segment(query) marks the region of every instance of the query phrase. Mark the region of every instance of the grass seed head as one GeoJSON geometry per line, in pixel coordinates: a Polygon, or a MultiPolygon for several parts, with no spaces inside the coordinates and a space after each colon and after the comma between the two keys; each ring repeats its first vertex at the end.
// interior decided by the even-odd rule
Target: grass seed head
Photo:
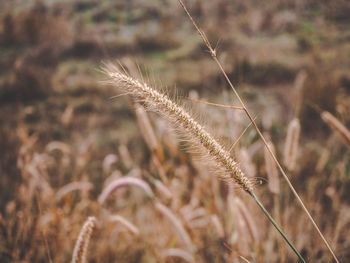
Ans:
{"type": "Polygon", "coordinates": [[[94,229],[96,227],[97,221],[95,217],[89,217],[85,222],[79,234],[78,240],[76,242],[71,263],[84,263],[88,260],[86,260],[87,256],[87,251],[91,236],[94,229]]]}
{"type": "Polygon", "coordinates": [[[115,65],[108,65],[104,68],[104,72],[110,77],[109,83],[117,87],[128,94],[134,97],[133,98],[144,102],[147,106],[158,111],[170,119],[174,123],[182,127],[182,129],[205,149],[209,157],[214,160],[217,165],[226,172],[221,176],[225,179],[234,181],[236,183],[249,193],[253,192],[253,186],[249,179],[244,174],[236,162],[232,159],[227,151],[196,121],[182,108],[172,101],[165,95],[152,88],[145,83],[137,80],[120,71],[115,65]]]}

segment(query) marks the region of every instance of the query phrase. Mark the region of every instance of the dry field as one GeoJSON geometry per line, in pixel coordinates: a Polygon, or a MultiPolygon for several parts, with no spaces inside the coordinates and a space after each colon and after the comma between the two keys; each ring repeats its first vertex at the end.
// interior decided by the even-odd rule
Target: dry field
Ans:
{"type": "Polygon", "coordinates": [[[200,35],[178,0],[45,0],[0,0],[0,262],[246,262],[298,262],[297,252],[308,262],[336,262],[331,249],[339,262],[348,262],[350,256],[350,3],[345,0],[326,1],[306,0],[229,1],[225,0],[206,1],[194,0],[184,1],[191,15],[202,31],[200,35]],[[272,216],[296,251],[290,248],[265,214],[272,216]],[[314,219],[321,233],[317,231],[310,218],[314,219]],[[264,214],[259,204],[269,211],[264,214]],[[322,237],[330,244],[328,249],[322,237]]]}

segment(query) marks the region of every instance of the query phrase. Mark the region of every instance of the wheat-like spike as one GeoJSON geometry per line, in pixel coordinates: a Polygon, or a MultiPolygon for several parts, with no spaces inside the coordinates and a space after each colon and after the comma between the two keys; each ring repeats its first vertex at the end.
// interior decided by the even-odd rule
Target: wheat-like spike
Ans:
{"type": "Polygon", "coordinates": [[[149,106],[159,111],[172,120],[182,126],[189,134],[205,148],[211,158],[221,167],[226,171],[225,177],[228,179],[232,179],[248,193],[253,193],[253,188],[252,184],[249,180],[243,173],[237,164],[217,141],[198,123],[182,108],[172,101],[165,95],[152,88],[145,83],[137,80],[123,73],[116,67],[112,65],[107,65],[104,69],[105,73],[110,77],[110,83],[128,93],[137,99],[145,102],[149,106]]]}
{"type": "Polygon", "coordinates": [[[95,217],[89,217],[85,222],[79,234],[78,240],[76,242],[75,246],[71,263],[84,263],[86,262],[87,252],[88,247],[91,237],[93,231],[96,226],[97,221],[95,217]]]}
{"type": "Polygon", "coordinates": [[[289,170],[292,171],[295,169],[297,157],[298,157],[298,150],[300,134],[301,127],[300,126],[300,122],[298,118],[294,118],[289,124],[288,126],[286,140],[284,151],[284,163],[289,170]]]}
{"type": "Polygon", "coordinates": [[[321,117],[326,124],[333,130],[340,135],[340,136],[349,148],[350,146],[350,132],[337,118],[327,111],[325,111],[321,113],[321,117]]]}

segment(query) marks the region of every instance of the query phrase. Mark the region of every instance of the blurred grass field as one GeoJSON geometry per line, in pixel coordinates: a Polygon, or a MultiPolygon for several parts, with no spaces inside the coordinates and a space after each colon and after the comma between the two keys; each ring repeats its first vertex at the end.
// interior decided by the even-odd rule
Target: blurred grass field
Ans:
{"type": "MultiPolygon", "coordinates": [[[[100,69],[103,62],[119,62],[136,75],[140,72],[149,84],[165,90],[178,101],[183,102],[220,142],[229,148],[249,123],[242,111],[209,105],[202,101],[228,105],[239,104],[177,1],[146,0],[112,1],[81,0],[13,1],[0,0],[0,180],[0,262],[69,262],[81,227],[88,216],[96,216],[99,222],[91,241],[87,262],[181,262],[168,251],[175,248],[190,255],[193,262],[244,262],[243,257],[252,262],[296,262],[294,257],[260,213],[239,189],[217,179],[197,154],[185,150],[189,145],[163,117],[152,112],[146,114],[156,138],[156,151],[148,142],[133,103],[128,96],[112,97],[119,94],[117,88],[102,84],[106,78],[100,69]],[[126,176],[142,179],[149,185],[159,200],[176,214],[196,249],[192,251],[186,245],[171,224],[139,189],[126,187],[116,190],[102,206],[97,200],[108,183],[126,176]],[[124,226],[111,220],[111,216],[119,214],[136,226],[140,233],[134,234],[124,226]],[[66,186],[77,181],[75,190],[66,186]]],[[[218,57],[261,128],[274,145],[278,157],[282,160],[288,124],[295,116],[300,119],[301,133],[296,167],[288,175],[341,261],[345,262],[350,256],[350,211],[349,206],[350,168],[349,148],[339,135],[322,121],[321,112],[329,111],[348,128],[350,124],[350,4],[346,1],[271,0],[262,2],[250,1],[194,1],[185,1],[190,11],[217,50],[218,57]]],[[[282,179],[277,181],[281,191],[271,192],[263,147],[254,129],[249,127],[232,152],[248,176],[257,182],[257,189],[265,204],[309,262],[331,262],[331,256],[282,179]]]]}

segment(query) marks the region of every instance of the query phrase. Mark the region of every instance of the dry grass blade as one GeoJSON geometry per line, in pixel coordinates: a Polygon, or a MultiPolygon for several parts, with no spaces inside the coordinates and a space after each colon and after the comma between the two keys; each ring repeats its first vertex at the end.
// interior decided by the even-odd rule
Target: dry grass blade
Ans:
{"type": "Polygon", "coordinates": [[[127,228],[130,232],[137,236],[141,233],[140,232],[138,228],[133,224],[125,218],[119,215],[112,215],[110,216],[109,216],[108,220],[112,222],[116,222],[121,224],[127,228]]]}
{"type": "MultiPolygon", "coordinates": [[[[229,150],[230,154],[232,151],[241,139],[243,136],[245,134],[252,124],[251,121],[240,134],[237,139],[236,138],[234,142],[231,146],[229,150]]],[[[256,119],[255,117],[254,120],[256,119]]]]}
{"type": "Polygon", "coordinates": [[[85,222],[79,234],[78,240],[76,242],[74,250],[72,259],[71,263],[84,263],[86,262],[87,252],[88,247],[91,237],[93,231],[96,226],[97,221],[95,217],[89,217],[85,222]]]}
{"type": "Polygon", "coordinates": [[[171,210],[162,204],[158,202],[155,205],[156,209],[165,217],[171,222],[175,229],[178,235],[184,244],[190,251],[194,251],[195,247],[191,240],[191,239],[189,235],[186,231],[182,223],[171,210]]]}
{"type": "Polygon", "coordinates": [[[211,216],[210,219],[217,233],[220,238],[224,238],[225,234],[224,228],[221,222],[220,221],[219,217],[215,214],[211,216]]]}
{"type": "Polygon", "coordinates": [[[340,135],[340,136],[348,147],[350,147],[350,131],[334,116],[330,113],[326,111],[325,111],[321,113],[321,117],[326,124],[333,130],[338,134],[340,135]]]}
{"type": "Polygon", "coordinates": [[[171,248],[172,249],[168,249],[164,251],[163,252],[163,257],[166,258],[171,257],[180,258],[187,262],[192,263],[196,262],[195,261],[192,255],[186,251],[185,251],[181,249],[171,248]]]}
{"type": "Polygon", "coordinates": [[[59,201],[65,196],[71,192],[78,190],[84,191],[88,191],[92,189],[93,187],[93,185],[89,182],[73,182],[64,186],[57,191],[56,196],[56,200],[59,201]]]}
{"type": "Polygon", "coordinates": [[[128,149],[125,144],[121,144],[118,148],[118,151],[121,158],[122,162],[125,167],[129,169],[133,166],[133,162],[128,149]]]}
{"type": "Polygon", "coordinates": [[[169,199],[169,200],[173,198],[173,194],[170,189],[159,180],[155,180],[154,183],[154,185],[157,190],[165,199],[169,199]]]}
{"type": "Polygon", "coordinates": [[[247,263],[251,263],[249,260],[242,256],[239,256],[243,261],[247,263]]]}
{"type": "Polygon", "coordinates": [[[260,238],[260,234],[258,230],[257,225],[251,214],[248,209],[245,205],[239,198],[235,197],[234,200],[235,204],[239,210],[246,223],[248,230],[248,231],[251,236],[253,241],[255,242],[259,242],[260,238]]]}
{"type": "Polygon", "coordinates": [[[216,103],[208,102],[203,100],[197,99],[188,99],[194,102],[196,102],[204,104],[211,106],[219,107],[229,109],[244,110],[242,107],[229,105],[225,105],[216,103]]]}
{"type": "Polygon", "coordinates": [[[153,129],[149,118],[145,110],[140,104],[136,103],[135,106],[135,111],[140,129],[146,143],[149,148],[153,153],[157,153],[157,152],[159,148],[159,144],[153,129]]]}
{"type": "Polygon", "coordinates": [[[126,186],[135,186],[141,189],[151,198],[155,195],[154,194],[152,190],[146,182],[138,178],[130,177],[122,177],[124,178],[117,179],[108,184],[104,189],[98,198],[98,203],[102,204],[106,201],[107,197],[115,190],[121,187],[126,186]]]}

